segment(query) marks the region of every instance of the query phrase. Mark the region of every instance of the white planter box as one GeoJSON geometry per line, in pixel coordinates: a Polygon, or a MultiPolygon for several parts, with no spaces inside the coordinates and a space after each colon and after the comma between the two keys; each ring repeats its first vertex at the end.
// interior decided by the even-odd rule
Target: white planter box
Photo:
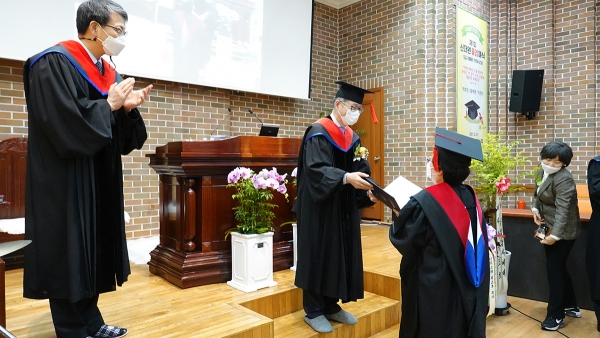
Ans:
{"type": "Polygon", "coordinates": [[[298,242],[297,237],[298,239],[297,232],[297,224],[295,223],[292,224],[293,230],[293,265],[290,269],[293,271],[296,271],[297,259],[297,252],[298,242]]]}
{"type": "Polygon", "coordinates": [[[236,232],[231,232],[232,270],[232,280],[226,283],[230,286],[245,292],[252,292],[262,288],[275,286],[277,283],[273,281],[273,232],[261,234],[244,235],[236,232]]]}

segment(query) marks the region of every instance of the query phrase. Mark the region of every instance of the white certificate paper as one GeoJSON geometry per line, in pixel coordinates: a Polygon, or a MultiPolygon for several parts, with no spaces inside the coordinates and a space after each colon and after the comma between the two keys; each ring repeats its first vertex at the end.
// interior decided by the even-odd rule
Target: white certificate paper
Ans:
{"type": "Polygon", "coordinates": [[[413,196],[422,190],[419,186],[408,180],[402,176],[400,176],[383,189],[383,190],[395,198],[400,208],[403,208],[405,204],[409,201],[410,197],[413,196]]]}

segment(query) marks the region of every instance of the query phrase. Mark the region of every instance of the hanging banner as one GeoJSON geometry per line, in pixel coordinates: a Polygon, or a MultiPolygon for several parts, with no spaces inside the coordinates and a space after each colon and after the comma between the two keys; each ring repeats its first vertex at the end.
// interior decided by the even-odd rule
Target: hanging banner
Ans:
{"type": "Polygon", "coordinates": [[[456,5],[456,51],[457,55],[456,62],[456,97],[457,133],[482,140],[488,131],[488,102],[489,98],[488,85],[489,76],[488,69],[488,22],[461,8],[456,5]]]}

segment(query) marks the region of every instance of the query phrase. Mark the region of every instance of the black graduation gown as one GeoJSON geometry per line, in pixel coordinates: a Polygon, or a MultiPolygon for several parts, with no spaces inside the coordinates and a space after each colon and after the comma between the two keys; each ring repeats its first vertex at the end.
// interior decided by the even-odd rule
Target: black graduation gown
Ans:
{"type": "Polygon", "coordinates": [[[589,162],[587,175],[588,181],[588,189],[592,208],[592,212],[589,223],[588,230],[586,248],[586,260],[588,276],[589,280],[591,297],[593,301],[600,302],[600,215],[600,155],[589,162]]]}
{"type": "MultiPolygon", "coordinates": [[[[121,286],[130,273],[124,225],[123,186],[121,155],[142,147],[147,137],[144,123],[137,108],[127,114],[123,109],[112,112],[103,94],[83,76],[84,72],[63,54],[51,52],[31,57],[24,65],[24,82],[28,111],[28,153],[26,177],[26,193],[25,238],[33,241],[25,250],[24,273],[24,297],[38,299],[67,299],[73,302],[116,289],[115,283],[121,286]]],[[[90,57],[86,70],[95,69],[90,57]]],[[[117,73],[116,81],[123,80],[117,73]]]]}
{"type": "MultiPolygon", "coordinates": [[[[485,337],[485,324],[488,307],[489,269],[486,268],[484,277],[479,287],[475,288],[468,279],[464,259],[464,246],[452,222],[435,198],[428,191],[424,190],[417,194],[403,207],[399,216],[390,228],[390,240],[402,255],[400,270],[402,301],[402,314],[399,337],[435,337],[485,337]]],[[[485,226],[483,226],[483,238],[485,242],[485,267],[489,267],[487,237],[485,226]]],[[[462,188],[471,192],[473,199],[470,204],[475,205],[473,192],[462,188]]]]}
{"type": "Polygon", "coordinates": [[[343,185],[343,176],[348,172],[360,171],[370,175],[370,168],[367,160],[353,161],[355,149],[360,146],[359,136],[348,127],[346,133],[352,132],[351,146],[346,151],[335,144],[330,133],[320,123],[314,123],[305,133],[299,154],[297,199],[293,209],[297,215],[298,245],[297,267],[295,285],[302,289],[314,291],[320,295],[340,299],[345,302],[364,298],[363,269],[360,224],[361,215],[359,209],[373,204],[367,196],[366,191],[356,189],[350,184],[343,185]]]}

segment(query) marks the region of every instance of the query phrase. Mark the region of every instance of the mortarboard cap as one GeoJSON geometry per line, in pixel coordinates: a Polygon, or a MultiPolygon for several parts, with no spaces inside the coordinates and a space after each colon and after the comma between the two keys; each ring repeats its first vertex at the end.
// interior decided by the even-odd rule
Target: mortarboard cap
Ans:
{"type": "MultiPolygon", "coordinates": [[[[336,98],[337,97],[343,98],[354,102],[359,104],[363,104],[364,95],[367,93],[374,93],[370,91],[350,84],[344,81],[335,81],[335,83],[341,85],[336,94],[336,98]]],[[[377,118],[375,112],[373,105],[371,104],[370,108],[371,114],[372,119],[375,124],[378,124],[377,118]]]]}
{"type": "Polygon", "coordinates": [[[467,114],[471,119],[475,119],[478,117],[478,113],[477,110],[481,107],[474,101],[472,100],[468,102],[464,105],[467,107],[467,114]]]}
{"type": "Polygon", "coordinates": [[[447,130],[442,128],[436,127],[435,134],[435,145],[441,156],[442,152],[447,159],[463,164],[464,163],[470,164],[471,158],[483,162],[483,155],[481,142],[476,139],[447,130]]]}
{"type": "Polygon", "coordinates": [[[347,83],[344,81],[336,81],[335,83],[340,85],[340,87],[336,94],[336,97],[340,97],[354,102],[360,104],[362,104],[365,93],[373,93],[373,92],[361,88],[347,83]]]}

